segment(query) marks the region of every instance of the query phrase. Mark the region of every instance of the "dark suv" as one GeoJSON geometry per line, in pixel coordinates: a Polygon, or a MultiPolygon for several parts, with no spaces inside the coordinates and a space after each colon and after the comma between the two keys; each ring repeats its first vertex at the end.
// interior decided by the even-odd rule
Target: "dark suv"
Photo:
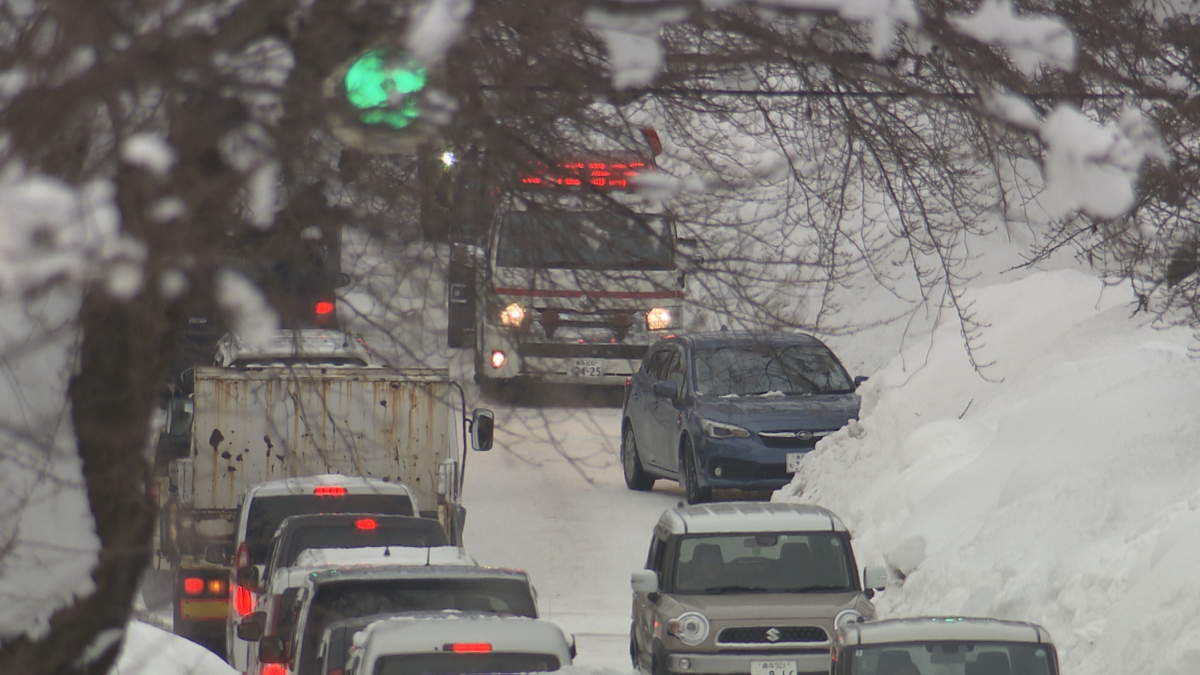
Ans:
{"type": "Polygon", "coordinates": [[[775,490],[788,483],[805,455],[823,438],[839,430],[858,415],[860,401],[854,390],[865,378],[852,378],[828,346],[810,335],[723,332],[673,336],[657,342],[647,353],[639,370],[629,379],[623,403],[621,457],[627,486],[635,490],[649,490],[657,478],[676,480],[684,487],[689,503],[709,501],[713,489],[775,490]]]}

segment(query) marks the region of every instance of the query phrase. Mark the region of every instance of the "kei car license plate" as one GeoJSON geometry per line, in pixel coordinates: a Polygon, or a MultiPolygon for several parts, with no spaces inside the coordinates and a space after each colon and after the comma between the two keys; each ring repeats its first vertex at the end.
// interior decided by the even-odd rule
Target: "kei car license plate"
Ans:
{"type": "Polygon", "coordinates": [[[802,465],[803,459],[807,453],[787,453],[786,458],[786,473],[795,473],[799,471],[802,465]]]}
{"type": "Polygon", "coordinates": [[[751,661],[750,675],[797,675],[797,661],[751,661]]]}
{"type": "Polygon", "coordinates": [[[604,363],[602,359],[577,359],[570,362],[570,375],[574,377],[602,377],[604,374],[604,363]]]}

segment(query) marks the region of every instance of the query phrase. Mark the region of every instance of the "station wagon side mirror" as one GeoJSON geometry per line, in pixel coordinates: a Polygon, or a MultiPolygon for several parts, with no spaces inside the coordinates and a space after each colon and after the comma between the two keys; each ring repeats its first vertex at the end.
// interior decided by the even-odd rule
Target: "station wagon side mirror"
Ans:
{"type": "Polygon", "coordinates": [[[856,388],[860,386],[864,383],[868,381],[869,377],[859,375],[861,376],[854,376],[853,381],[856,388]]]}
{"type": "Polygon", "coordinates": [[[493,447],[494,425],[494,413],[487,409],[475,409],[472,414],[472,420],[470,429],[472,446],[476,451],[488,451],[493,447]]]}
{"type": "Polygon", "coordinates": [[[264,611],[257,611],[248,615],[239,622],[236,628],[237,637],[242,640],[253,642],[259,641],[263,636],[265,630],[266,614],[264,611]]]}
{"type": "Polygon", "coordinates": [[[254,565],[251,565],[246,567],[238,568],[236,572],[236,579],[238,584],[247,588],[256,593],[261,591],[260,574],[258,567],[254,565]]]}
{"type": "Polygon", "coordinates": [[[658,576],[654,570],[643,569],[634,571],[631,575],[631,587],[635,593],[657,593],[659,589],[658,576]]]}
{"type": "Polygon", "coordinates": [[[288,663],[287,648],[281,636],[266,636],[260,638],[259,645],[259,661],[262,663],[288,663]]]}
{"type": "Polygon", "coordinates": [[[655,396],[662,398],[668,398],[673,400],[677,398],[679,394],[679,384],[673,381],[660,381],[654,383],[652,390],[655,396]]]}

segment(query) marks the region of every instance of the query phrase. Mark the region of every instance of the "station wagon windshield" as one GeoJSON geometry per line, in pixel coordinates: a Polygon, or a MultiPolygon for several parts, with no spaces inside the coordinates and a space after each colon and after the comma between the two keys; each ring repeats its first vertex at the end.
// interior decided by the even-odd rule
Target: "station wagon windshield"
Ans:
{"type": "Polygon", "coordinates": [[[849,548],[841,537],[832,533],[782,533],[778,534],[732,534],[689,536],[680,541],[675,568],[675,591],[680,593],[713,595],[726,593],[781,592],[849,592],[858,590],[849,548]]]}
{"type": "Polygon", "coordinates": [[[573,211],[538,207],[501,216],[497,255],[497,266],[539,269],[580,269],[603,270],[616,269],[665,270],[674,269],[674,252],[667,223],[659,217],[636,217],[607,210],[573,211]]]}
{"type": "Polygon", "coordinates": [[[727,345],[708,347],[697,347],[695,356],[696,390],[700,396],[803,395],[843,393],[852,393],[854,388],[849,376],[828,350],[816,345],[756,344],[752,345],[727,345]]]}

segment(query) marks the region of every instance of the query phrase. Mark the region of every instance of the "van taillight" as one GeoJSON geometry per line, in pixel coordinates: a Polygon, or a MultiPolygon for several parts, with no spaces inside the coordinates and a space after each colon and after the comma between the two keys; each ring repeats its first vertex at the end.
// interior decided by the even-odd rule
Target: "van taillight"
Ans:
{"type": "Polygon", "coordinates": [[[286,675],[287,671],[285,665],[276,663],[267,663],[262,665],[261,675],[286,675]]]}
{"type": "Polygon", "coordinates": [[[248,588],[238,585],[235,592],[234,604],[239,617],[244,617],[250,614],[254,608],[254,600],[253,595],[248,588]]]}
{"type": "Polygon", "coordinates": [[[355,524],[356,528],[360,530],[375,530],[377,526],[376,520],[365,518],[356,521],[355,524]]]}
{"type": "Polygon", "coordinates": [[[490,643],[451,643],[443,646],[444,651],[449,651],[461,653],[485,653],[493,651],[490,643]]]}
{"type": "Polygon", "coordinates": [[[318,486],[313,489],[313,494],[317,496],[344,496],[347,492],[346,487],[336,486],[318,486]]]}

